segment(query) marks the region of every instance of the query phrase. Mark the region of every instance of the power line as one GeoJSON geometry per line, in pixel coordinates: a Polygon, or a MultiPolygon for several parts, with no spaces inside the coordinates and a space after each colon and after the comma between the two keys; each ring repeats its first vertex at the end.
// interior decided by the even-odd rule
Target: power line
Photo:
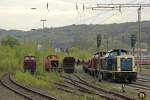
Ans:
{"type": "MultiPolygon", "coordinates": [[[[126,10],[125,8],[125,10],[119,9],[107,9],[107,10],[100,8],[102,9],[92,9],[95,10],[99,11],[97,10],[104,11],[110,11],[113,10],[111,11],[118,10],[122,15],[122,12],[126,10]]],[[[118,15],[118,13],[114,14],[113,15],[106,18],[102,21],[100,22],[105,22],[107,20],[112,18],[116,15],[118,15]]],[[[134,4],[132,3],[136,4],[140,4],[138,3],[133,3],[136,2],[137,2],[137,0],[133,0],[127,3],[124,4],[129,4],[131,3],[134,4]]],[[[143,2],[144,2],[144,1],[143,0],[143,2]]],[[[142,3],[142,2],[141,1],[141,3],[142,3]]],[[[104,3],[103,2],[103,4],[104,4],[104,3]]]]}
{"type": "MultiPolygon", "coordinates": [[[[86,18],[88,21],[92,18],[102,15],[107,14],[105,13],[109,13],[113,10],[111,9],[106,9],[108,10],[104,9],[94,9],[91,11],[95,11],[93,10],[98,11],[106,11],[108,12],[99,13],[98,15],[87,18],[86,18]]],[[[100,22],[104,22],[109,19],[113,17],[119,13],[115,13],[117,14],[113,14],[112,16],[106,18],[102,21],[100,22]]],[[[131,1],[127,3],[130,3],[137,2],[137,0],[136,1],[134,0],[131,1]]],[[[121,9],[112,9],[114,10],[112,11],[117,10],[121,13],[123,12],[119,11],[121,9]]],[[[102,1],[102,3],[103,3],[103,2],[102,1]]],[[[92,20],[92,22],[93,22],[93,21],[92,20]]]]}
{"type": "MultiPolygon", "coordinates": [[[[105,22],[106,20],[113,18],[115,15],[118,15],[118,13],[114,14],[112,16],[109,17],[108,18],[104,19],[104,21],[101,22],[105,22]]],[[[128,3],[129,4],[129,3],[134,3],[135,2],[135,0],[133,0],[128,3]]],[[[124,10],[119,11],[122,14],[123,11],[125,12],[125,10],[127,10],[127,9],[124,9],[124,10]]],[[[136,1],[138,1],[136,0],[136,1]]]]}
{"type": "MultiPolygon", "coordinates": [[[[83,20],[88,20],[89,21],[90,19],[92,19],[92,23],[94,19],[91,18],[94,18],[104,14],[103,15],[107,13],[110,13],[111,11],[115,11],[116,10],[116,11],[118,10],[122,14],[122,12],[124,12],[126,9],[123,10],[122,9],[119,9],[120,8],[120,5],[119,8],[118,7],[105,7],[105,8],[101,8],[101,9],[94,9],[93,7],[92,11],[107,11],[107,12],[103,12],[104,13],[100,12],[99,14],[89,17],[83,20]],[[111,9],[106,9],[106,8],[111,8],[111,9]],[[114,9],[114,8],[116,8],[114,9]]],[[[118,13],[116,13],[111,16],[110,16],[106,18],[102,21],[101,22],[105,22],[106,20],[113,18],[115,15],[118,15],[118,13]]],[[[129,1],[128,3],[125,3],[125,4],[129,4],[132,3],[133,4],[133,3],[137,5],[138,4],[139,5],[139,3],[136,3],[137,2],[137,0],[131,0],[131,1],[129,1]],[[135,3],[134,2],[135,2],[135,3]]],[[[111,3],[111,4],[114,4],[114,3],[111,3]]],[[[81,14],[80,14],[80,17],[81,17],[81,14]]],[[[102,2],[103,4],[104,2],[102,2]]],[[[77,1],[76,2],[77,2],[77,1]]],[[[142,3],[142,2],[141,2],[142,3]]],[[[116,4],[115,4],[116,5],[116,4]]]]}

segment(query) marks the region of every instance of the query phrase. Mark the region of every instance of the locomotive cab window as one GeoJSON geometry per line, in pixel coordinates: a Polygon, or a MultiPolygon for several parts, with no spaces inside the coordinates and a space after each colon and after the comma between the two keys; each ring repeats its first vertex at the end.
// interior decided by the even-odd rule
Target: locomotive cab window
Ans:
{"type": "Polygon", "coordinates": [[[35,60],[35,58],[33,57],[31,57],[31,60],[35,60]]]}
{"type": "Polygon", "coordinates": [[[29,60],[29,57],[25,57],[25,60],[29,60]]]}
{"type": "Polygon", "coordinates": [[[121,52],[120,56],[121,55],[127,55],[127,52],[121,52]]]}
{"type": "Polygon", "coordinates": [[[114,50],[110,52],[109,52],[107,56],[110,57],[120,56],[123,55],[127,55],[127,51],[125,50],[121,50],[117,49],[119,50],[114,50]]]}
{"type": "Polygon", "coordinates": [[[117,52],[111,52],[109,55],[109,57],[114,57],[118,55],[117,52]]]}

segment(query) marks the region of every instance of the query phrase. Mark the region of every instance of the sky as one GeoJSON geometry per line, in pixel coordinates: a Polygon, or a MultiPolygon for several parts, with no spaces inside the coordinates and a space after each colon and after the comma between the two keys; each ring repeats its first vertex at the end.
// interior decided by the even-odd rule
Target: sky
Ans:
{"type": "MultiPolygon", "coordinates": [[[[9,30],[13,29],[22,30],[28,30],[33,29],[42,28],[42,24],[41,19],[45,19],[47,20],[45,23],[45,27],[57,27],[75,24],[105,24],[118,23],[129,22],[133,22],[137,21],[137,8],[122,8],[122,12],[121,14],[118,10],[108,11],[102,11],[98,10],[94,11],[86,9],[83,12],[83,3],[85,6],[85,8],[89,7],[96,6],[97,3],[137,3],[150,4],[150,0],[1,0],[0,5],[0,28],[9,30]],[[48,1],[48,6],[49,10],[48,12],[46,5],[48,1]],[[78,6],[78,12],[76,9],[76,2],[78,6]],[[34,10],[33,10],[29,8],[38,8],[34,10]]],[[[146,20],[150,20],[150,15],[149,10],[150,12],[150,7],[142,9],[142,21],[146,20]]]]}

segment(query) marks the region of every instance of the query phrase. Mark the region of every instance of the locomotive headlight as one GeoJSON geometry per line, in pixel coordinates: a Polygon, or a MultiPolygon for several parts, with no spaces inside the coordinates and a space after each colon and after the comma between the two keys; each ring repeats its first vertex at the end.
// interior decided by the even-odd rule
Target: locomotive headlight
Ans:
{"type": "Polygon", "coordinates": [[[133,71],[137,71],[137,67],[135,65],[133,68],[133,71]]]}
{"type": "Polygon", "coordinates": [[[134,66],[133,71],[136,71],[136,68],[134,66]]]}
{"type": "Polygon", "coordinates": [[[128,57],[126,56],[123,58],[128,59],[128,57]]]}

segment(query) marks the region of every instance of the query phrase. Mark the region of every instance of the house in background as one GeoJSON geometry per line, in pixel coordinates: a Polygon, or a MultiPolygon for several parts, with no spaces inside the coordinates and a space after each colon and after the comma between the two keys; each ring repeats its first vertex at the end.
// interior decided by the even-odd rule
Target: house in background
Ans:
{"type": "Polygon", "coordinates": [[[64,52],[69,53],[69,48],[70,48],[69,44],[65,43],[54,42],[53,44],[52,42],[52,47],[55,51],[56,52],[64,52]]]}

